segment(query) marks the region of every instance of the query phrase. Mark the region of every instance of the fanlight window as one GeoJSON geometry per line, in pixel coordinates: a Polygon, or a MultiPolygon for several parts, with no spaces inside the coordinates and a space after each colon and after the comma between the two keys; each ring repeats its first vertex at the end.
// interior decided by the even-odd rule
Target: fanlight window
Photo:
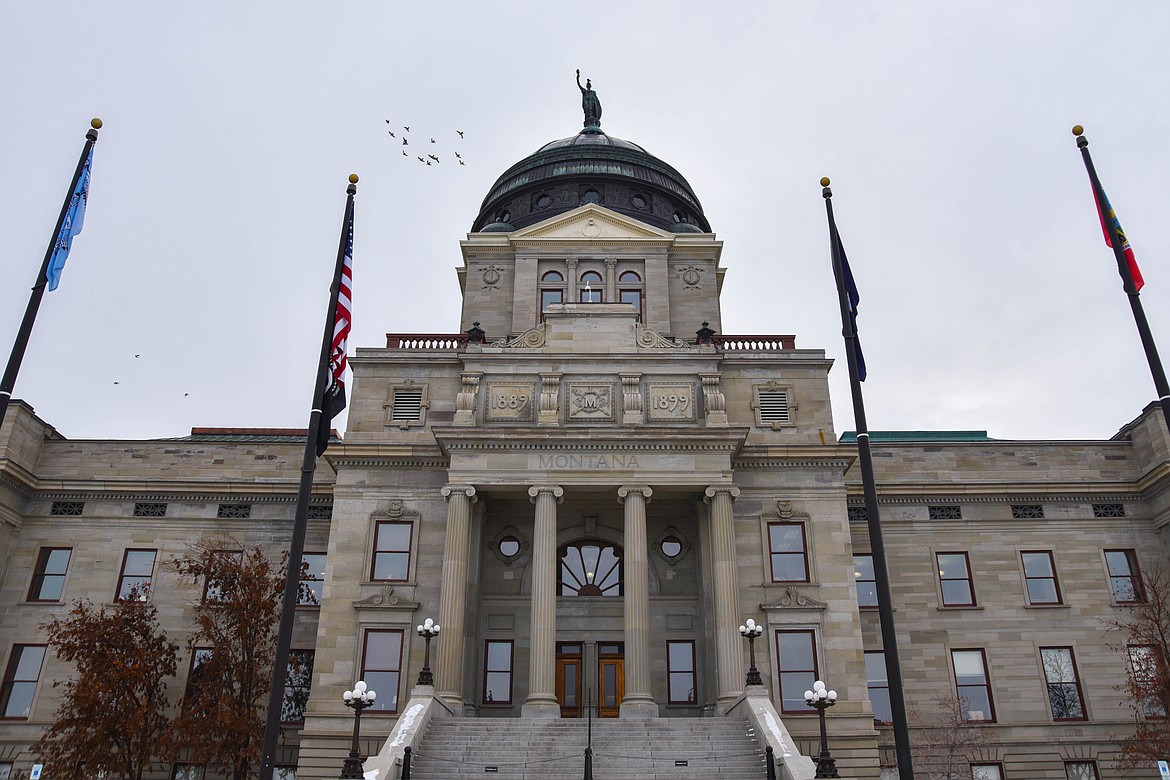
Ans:
{"type": "Polygon", "coordinates": [[[622,596],[622,552],[619,547],[605,542],[583,541],[567,545],[560,550],[560,583],[559,596],[622,596]]]}

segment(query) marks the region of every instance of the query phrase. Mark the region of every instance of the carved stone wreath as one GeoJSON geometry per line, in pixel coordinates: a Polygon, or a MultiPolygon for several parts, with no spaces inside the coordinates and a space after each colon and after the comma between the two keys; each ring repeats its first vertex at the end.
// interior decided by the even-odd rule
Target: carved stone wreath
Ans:
{"type": "Polygon", "coordinates": [[[502,272],[508,269],[504,267],[492,265],[481,270],[483,285],[482,289],[499,289],[498,284],[502,278],[502,272]]]}

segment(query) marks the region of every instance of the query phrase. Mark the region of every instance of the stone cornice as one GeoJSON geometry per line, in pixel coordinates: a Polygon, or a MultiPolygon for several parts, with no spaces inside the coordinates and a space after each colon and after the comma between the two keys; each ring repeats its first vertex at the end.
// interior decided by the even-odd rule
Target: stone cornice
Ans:
{"type": "MultiPolygon", "coordinates": [[[[205,502],[214,503],[294,503],[297,499],[297,484],[290,483],[280,492],[263,493],[241,489],[237,492],[211,492],[206,485],[194,486],[188,491],[175,490],[174,485],[160,486],[154,489],[146,487],[133,490],[113,490],[99,486],[82,488],[63,485],[55,489],[44,489],[36,491],[35,498],[45,500],[155,501],[205,502]]],[[[312,498],[319,504],[324,504],[332,495],[333,484],[325,485],[315,485],[312,498]]]]}
{"type": "MultiPolygon", "coordinates": [[[[1143,500],[1143,496],[1133,491],[1126,491],[1114,484],[1096,486],[1090,483],[1081,488],[1062,485],[1050,492],[1039,492],[1034,484],[1021,491],[1018,486],[1003,485],[997,486],[982,486],[979,493],[956,493],[954,485],[941,486],[936,490],[920,487],[915,490],[894,492],[878,484],[878,505],[947,504],[1057,503],[1118,502],[1143,500]]],[[[850,484],[847,502],[849,506],[864,506],[861,486],[850,484]]]]}
{"type": "Polygon", "coordinates": [[[739,452],[749,431],[747,427],[711,428],[671,428],[649,427],[610,429],[559,427],[555,429],[523,427],[498,428],[434,427],[431,432],[445,452],[458,451],[594,451],[598,450],[639,452],[658,451],[666,452],[697,451],[739,452]]]}

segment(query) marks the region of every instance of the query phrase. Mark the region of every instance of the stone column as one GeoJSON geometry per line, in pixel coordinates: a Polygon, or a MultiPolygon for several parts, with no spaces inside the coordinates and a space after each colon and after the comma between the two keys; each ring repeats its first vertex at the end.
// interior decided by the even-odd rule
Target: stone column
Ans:
{"type": "Polygon", "coordinates": [[[436,657],[434,674],[440,697],[449,703],[456,712],[462,712],[463,658],[465,639],[464,615],[466,611],[467,575],[468,571],[471,507],[477,499],[474,486],[453,484],[442,487],[441,493],[448,503],[448,512],[444,550],[438,621],[443,630],[435,642],[436,657]]]}
{"type": "Polygon", "coordinates": [[[566,282],[566,297],[564,303],[569,304],[573,304],[578,303],[577,290],[577,276],[578,258],[566,258],[567,277],[566,282]]]}
{"type": "Polygon", "coordinates": [[[618,491],[619,501],[624,504],[625,535],[624,539],[623,576],[625,619],[624,629],[625,649],[625,689],[620,708],[621,717],[645,718],[658,716],[658,708],[650,691],[650,631],[648,549],[646,527],[646,506],[653,491],[647,485],[621,486],[618,491]]]}
{"type": "Polygon", "coordinates": [[[616,272],[617,258],[606,258],[604,261],[606,270],[605,277],[606,288],[604,301],[607,303],[615,303],[619,302],[617,297],[616,286],[616,272]]]}
{"type": "Polygon", "coordinates": [[[555,662],[557,567],[556,545],[557,523],[556,505],[563,500],[563,488],[553,485],[532,486],[528,492],[535,506],[535,518],[532,557],[529,695],[522,707],[522,718],[560,718],[560,708],[555,695],[555,662]]]}
{"type": "Polygon", "coordinates": [[[717,673],[717,700],[720,711],[725,710],[743,690],[744,674],[741,644],[743,640],[738,633],[738,584],[733,509],[733,502],[740,492],[739,488],[729,485],[715,485],[705,489],[705,499],[710,506],[710,534],[712,549],[715,619],[715,642],[717,673]]]}

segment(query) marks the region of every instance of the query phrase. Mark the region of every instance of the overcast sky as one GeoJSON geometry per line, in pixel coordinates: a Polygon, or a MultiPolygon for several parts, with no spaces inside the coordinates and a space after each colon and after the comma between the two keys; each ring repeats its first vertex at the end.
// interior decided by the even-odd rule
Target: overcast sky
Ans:
{"type": "Polygon", "coordinates": [[[6,359],[92,116],[105,120],[96,150],[89,209],[58,290],[46,295],[15,393],[68,438],[185,436],[193,426],[305,427],[349,172],[358,172],[352,348],[384,345],[385,332],[452,333],[459,329],[458,248],[491,184],[504,169],[546,142],[578,131],[582,115],[573,70],[591,78],[604,107],[603,130],[642,145],[690,181],[724,247],[723,330],[729,334],[797,334],[797,347],[823,349],[838,362],[830,374],[837,433],[853,427],[819,177],[831,176],[838,223],[862,297],[859,325],[869,369],[865,396],[870,429],[979,429],[1004,439],[1106,438],[1157,397],[1111,252],[1103,242],[1071,125],[1084,124],[1097,167],[1148,280],[1141,296],[1152,328],[1170,362],[1170,4],[1158,2],[817,3],[589,2],[7,3],[0,18],[0,347],[6,359]],[[411,156],[402,156],[402,126],[410,126],[411,156]],[[438,155],[439,165],[421,165],[414,152],[438,155]]]}

